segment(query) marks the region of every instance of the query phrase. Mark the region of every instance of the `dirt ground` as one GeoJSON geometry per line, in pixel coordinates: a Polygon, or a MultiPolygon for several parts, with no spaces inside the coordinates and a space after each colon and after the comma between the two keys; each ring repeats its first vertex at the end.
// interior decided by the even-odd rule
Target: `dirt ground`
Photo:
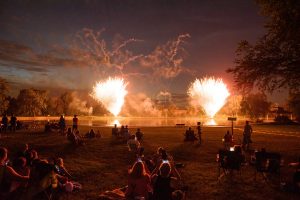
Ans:
{"type": "MultiPolygon", "coordinates": [[[[254,177],[254,168],[249,165],[244,166],[241,171],[241,176],[237,173],[232,177],[227,176],[218,181],[218,174],[216,156],[218,149],[222,148],[222,137],[230,127],[203,127],[203,144],[200,146],[196,144],[188,143],[183,143],[183,134],[187,127],[141,127],[144,134],[144,140],[142,144],[145,148],[145,155],[149,156],[155,153],[156,149],[161,146],[166,148],[170,154],[174,157],[175,162],[182,163],[186,166],[180,170],[185,183],[188,187],[187,198],[192,200],[205,199],[253,199],[257,200],[264,199],[300,199],[299,195],[293,194],[280,190],[280,184],[276,182],[266,182],[260,174],[255,182],[254,177]]],[[[98,127],[94,129],[101,131],[102,137],[86,141],[85,145],[75,148],[68,142],[66,138],[58,133],[45,134],[41,130],[27,131],[19,131],[15,133],[2,134],[0,141],[0,145],[9,148],[9,156],[13,156],[23,143],[29,143],[30,147],[37,150],[41,158],[60,157],[64,158],[66,168],[70,171],[77,181],[84,185],[81,191],[72,193],[68,196],[64,196],[60,199],[96,199],[101,192],[126,185],[127,173],[128,169],[134,161],[133,156],[129,153],[126,145],[117,143],[111,139],[111,128],[107,127],[98,127]]],[[[290,181],[294,169],[287,166],[289,162],[296,161],[300,155],[300,126],[253,125],[254,132],[252,149],[259,149],[264,147],[269,151],[281,152],[284,164],[281,170],[281,181],[290,181]]],[[[234,137],[237,144],[241,139],[242,127],[237,127],[234,137]]],[[[82,135],[88,131],[89,127],[80,126],[79,129],[82,135]]],[[[137,129],[130,127],[130,130],[133,134],[137,129]]]]}

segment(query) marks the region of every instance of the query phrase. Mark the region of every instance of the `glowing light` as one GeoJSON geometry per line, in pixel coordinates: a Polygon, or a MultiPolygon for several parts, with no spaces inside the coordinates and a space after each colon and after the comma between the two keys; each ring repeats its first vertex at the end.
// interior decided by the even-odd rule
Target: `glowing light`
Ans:
{"type": "Polygon", "coordinates": [[[108,111],[112,113],[116,117],[120,112],[124,103],[124,99],[127,94],[126,88],[127,84],[128,83],[125,83],[123,79],[117,78],[110,78],[110,77],[105,81],[101,82],[101,81],[97,82],[95,86],[93,87],[93,91],[91,95],[94,99],[102,103],[108,111]]]}
{"type": "Polygon", "coordinates": [[[204,125],[211,126],[216,126],[217,125],[216,121],[212,118],[209,119],[204,122],[204,125]]]}
{"type": "Polygon", "coordinates": [[[117,127],[121,126],[121,125],[118,119],[114,119],[113,122],[112,122],[108,124],[112,126],[117,125],[117,127]]]}
{"type": "Polygon", "coordinates": [[[191,84],[187,92],[191,99],[191,104],[196,107],[201,106],[209,117],[213,118],[216,113],[222,108],[225,103],[227,98],[230,94],[228,91],[226,84],[223,83],[222,79],[215,79],[212,77],[208,77],[210,78],[197,79],[192,83],[191,84]]]}

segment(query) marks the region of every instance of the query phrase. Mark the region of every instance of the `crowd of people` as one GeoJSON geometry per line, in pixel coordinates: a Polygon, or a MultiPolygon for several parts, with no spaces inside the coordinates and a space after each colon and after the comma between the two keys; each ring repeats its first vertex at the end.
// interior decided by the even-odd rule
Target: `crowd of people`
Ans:
{"type": "MultiPolygon", "coordinates": [[[[134,134],[130,132],[128,125],[122,125],[120,128],[115,124],[111,132],[114,139],[125,141],[129,150],[134,159],[132,166],[128,172],[128,183],[125,187],[103,193],[100,197],[103,199],[108,198],[112,195],[122,199],[159,200],[181,200],[185,199],[185,194],[188,188],[184,185],[180,174],[177,169],[185,165],[175,162],[172,156],[163,148],[159,147],[156,154],[145,156],[144,135],[140,128],[137,128],[134,134]]],[[[30,149],[27,144],[14,158],[12,163],[7,158],[8,152],[6,148],[0,147],[1,166],[0,169],[0,199],[13,199],[22,194],[24,199],[41,194],[41,192],[49,189],[57,191],[71,191],[75,188],[81,188],[81,185],[73,181],[73,177],[66,169],[62,158],[51,159],[49,160],[39,158],[37,151],[30,149]]],[[[246,162],[246,158],[245,153],[251,152],[252,135],[253,129],[247,120],[244,127],[242,143],[238,144],[233,138],[233,134],[227,131],[222,140],[225,147],[218,154],[223,160],[223,167],[235,168],[237,163],[241,163],[246,162]]],[[[67,128],[66,122],[63,114],[56,125],[60,133],[66,137],[73,144],[77,146],[85,144],[85,139],[92,139],[101,134],[92,129],[82,136],[78,129],[79,119],[74,115],[71,127],[67,128]]],[[[258,163],[267,163],[264,167],[268,169],[280,166],[272,160],[263,155],[271,155],[263,149],[253,155],[255,156],[254,166],[258,163]]],[[[202,130],[201,123],[198,122],[196,128],[197,134],[190,126],[186,131],[184,135],[184,141],[198,141],[202,144],[202,130]]],[[[299,161],[288,165],[295,168],[295,172],[293,176],[292,186],[293,190],[300,191],[300,157],[299,161]]],[[[8,123],[8,118],[3,115],[1,131],[7,131],[8,123]]],[[[45,131],[52,129],[48,122],[45,126],[45,131]]],[[[16,117],[10,119],[10,126],[16,121],[16,117]]]]}
{"type": "Polygon", "coordinates": [[[140,147],[138,151],[135,155],[135,160],[132,166],[128,171],[128,175],[127,186],[110,191],[107,191],[101,195],[100,194],[100,199],[118,199],[141,200],[181,200],[185,199],[185,193],[188,189],[183,183],[182,178],[177,169],[180,165],[176,165],[172,156],[162,147],[158,147],[156,154],[148,156],[144,156],[144,148],[140,147]]]}
{"type": "Polygon", "coordinates": [[[0,147],[0,200],[6,200],[23,199],[27,200],[35,199],[39,199],[48,192],[51,193],[59,194],[63,192],[69,192],[81,188],[80,184],[74,181],[74,179],[65,167],[62,158],[52,158],[46,159],[40,158],[37,151],[33,149],[30,149],[28,144],[24,144],[22,148],[13,156],[9,155],[8,149],[4,147],[0,147]],[[11,162],[9,158],[12,158],[11,162]]]}

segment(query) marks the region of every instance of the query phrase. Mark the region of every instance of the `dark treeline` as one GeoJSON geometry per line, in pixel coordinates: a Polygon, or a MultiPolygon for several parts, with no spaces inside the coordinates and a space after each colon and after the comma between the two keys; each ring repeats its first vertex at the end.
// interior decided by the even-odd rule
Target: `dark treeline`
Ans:
{"type": "Polygon", "coordinates": [[[17,97],[12,97],[8,95],[9,89],[9,85],[5,80],[0,78],[0,110],[1,114],[5,113],[9,115],[13,113],[19,116],[36,116],[55,115],[59,115],[63,114],[68,115],[78,114],[89,115],[103,115],[108,113],[104,107],[100,104],[94,101],[88,94],[84,94],[85,96],[83,102],[79,93],[74,91],[66,91],[61,94],[56,96],[50,95],[48,91],[44,90],[29,88],[31,89],[24,89],[20,90],[17,97]]]}

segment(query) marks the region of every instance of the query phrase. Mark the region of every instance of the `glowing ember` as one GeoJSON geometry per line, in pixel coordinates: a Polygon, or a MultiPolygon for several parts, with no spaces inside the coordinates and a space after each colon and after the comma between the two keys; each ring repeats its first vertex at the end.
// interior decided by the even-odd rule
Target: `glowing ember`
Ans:
{"type": "Polygon", "coordinates": [[[226,102],[226,98],[230,95],[228,91],[227,86],[223,83],[222,79],[215,79],[212,77],[208,78],[205,78],[200,80],[196,79],[191,85],[188,90],[188,94],[191,98],[191,104],[196,107],[201,106],[202,106],[206,114],[207,115],[212,118],[222,107],[225,103],[226,102]]]}
{"type": "Polygon", "coordinates": [[[109,77],[106,81],[102,82],[97,82],[95,86],[93,88],[93,92],[91,95],[94,99],[102,103],[109,112],[111,112],[115,117],[119,114],[124,103],[124,97],[125,97],[127,93],[126,89],[127,83],[125,83],[123,79],[115,78],[111,78],[109,77]]]}

